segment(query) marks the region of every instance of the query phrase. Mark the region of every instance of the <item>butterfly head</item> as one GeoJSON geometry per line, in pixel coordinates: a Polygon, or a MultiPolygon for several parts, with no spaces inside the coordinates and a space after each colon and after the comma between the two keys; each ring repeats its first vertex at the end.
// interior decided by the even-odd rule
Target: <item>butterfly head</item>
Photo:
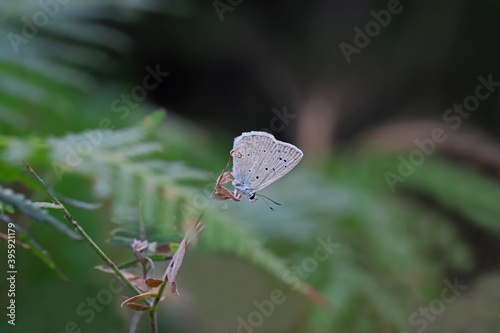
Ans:
{"type": "Polygon", "coordinates": [[[257,200],[255,192],[248,188],[243,186],[243,184],[234,183],[233,181],[233,183],[235,190],[235,196],[239,198],[240,197],[244,197],[248,199],[249,201],[253,202],[257,200]]]}

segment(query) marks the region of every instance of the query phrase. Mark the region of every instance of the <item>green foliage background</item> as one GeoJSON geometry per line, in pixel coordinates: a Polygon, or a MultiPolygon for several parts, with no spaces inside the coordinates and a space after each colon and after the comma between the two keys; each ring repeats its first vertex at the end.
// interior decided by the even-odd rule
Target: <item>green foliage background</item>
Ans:
{"type": "MultiPolygon", "coordinates": [[[[100,297],[113,278],[93,268],[102,263],[87,244],[75,240],[75,235],[58,210],[44,210],[32,202],[48,201],[43,188],[28,175],[22,163],[26,159],[57,192],[80,201],[101,204],[100,208],[89,210],[78,203],[70,212],[116,263],[132,259],[132,253],[126,244],[139,235],[138,218],[144,221],[150,241],[178,241],[182,238],[182,221],[202,216],[206,226],[198,244],[188,251],[177,281],[181,296],[163,301],[159,317],[161,332],[235,332],[239,317],[246,318],[256,309],[254,303],[269,299],[272,289],[284,291],[286,299],[256,332],[414,332],[421,326],[411,323],[411,314],[441,298],[445,280],[462,282],[468,289],[426,328],[428,332],[455,332],[464,322],[480,322],[473,331],[490,333],[499,324],[498,259],[487,257],[490,249],[497,250],[500,210],[500,185],[490,177],[440,154],[432,155],[392,193],[387,185],[383,172],[398,170],[398,154],[366,153],[350,145],[339,146],[334,155],[314,164],[306,159],[289,175],[265,190],[265,194],[283,204],[272,213],[262,202],[217,202],[208,199],[232,146],[232,133],[215,121],[206,122],[197,117],[181,117],[175,107],[155,112],[158,108],[152,97],[116,113],[111,103],[140,83],[121,73],[134,58],[134,37],[154,38],[131,27],[144,27],[146,19],[165,20],[169,26],[194,12],[203,23],[215,14],[196,2],[94,2],[62,4],[50,23],[15,51],[10,38],[2,38],[0,52],[0,199],[4,215],[18,223],[18,240],[31,245],[31,251],[17,247],[16,327],[0,321],[1,332],[62,332],[75,323],[82,332],[124,332],[128,327],[133,312],[119,307],[127,290],[113,294],[113,300],[82,315],[78,308],[89,309],[89,299],[100,297]],[[340,246],[303,279],[331,302],[335,311],[329,313],[282,278],[295,265],[303,265],[318,247],[318,238],[335,241],[340,246]]],[[[18,18],[40,9],[28,0],[6,6],[0,28],[2,37],[21,30],[18,18]]],[[[186,38],[205,51],[210,48],[187,30],[186,38]]],[[[0,292],[6,293],[5,272],[1,272],[0,292]]],[[[149,331],[145,319],[139,331],[149,331]]]]}

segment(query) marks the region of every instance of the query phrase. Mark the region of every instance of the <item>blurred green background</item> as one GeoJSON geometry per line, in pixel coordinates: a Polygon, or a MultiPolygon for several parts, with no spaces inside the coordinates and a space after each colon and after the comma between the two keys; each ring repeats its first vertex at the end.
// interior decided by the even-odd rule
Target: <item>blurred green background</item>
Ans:
{"type": "MultiPolygon", "coordinates": [[[[73,240],[52,226],[66,223],[60,211],[48,211],[58,222],[42,224],[39,210],[31,216],[19,208],[34,209],[28,201],[50,201],[41,186],[26,172],[22,161],[26,159],[55,191],[71,198],[101,205],[97,211],[68,206],[72,215],[117,264],[134,258],[127,241],[139,236],[138,222],[144,222],[149,241],[181,241],[184,223],[202,215],[206,227],[197,245],[187,252],[177,280],[180,296],[169,295],[159,306],[159,332],[495,332],[500,328],[500,204],[500,164],[499,125],[500,47],[498,43],[500,4],[494,1],[303,1],[299,2],[103,0],[99,1],[20,0],[0,3],[0,198],[3,222],[13,219],[49,256],[17,246],[16,326],[8,325],[6,315],[7,298],[6,268],[0,274],[1,332],[127,332],[134,312],[119,305],[131,292],[124,287],[108,296],[113,277],[93,268],[103,263],[86,243],[73,240]],[[235,136],[249,130],[266,130],[304,150],[304,160],[289,174],[261,192],[282,204],[272,211],[261,201],[221,202],[207,199],[225,164],[235,136]],[[328,240],[336,245],[324,260],[319,260],[317,247],[328,240]],[[269,312],[258,308],[272,299],[274,289],[284,294],[269,312]],[[70,281],[65,283],[41,258],[48,258],[70,281]],[[333,311],[326,310],[315,291],[332,303],[333,311]],[[305,283],[300,291],[294,288],[299,279],[305,283]]],[[[146,315],[139,322],[138,332],[150,332],[146,315]]],[[[7,262],[7,241],[0,237],[3,262],[7,262]]],[[[160,276],[163,268],[159,264],[154,275],[160,276]]],[[[0,234],[8,233],[4,222],[0,234]]]]}

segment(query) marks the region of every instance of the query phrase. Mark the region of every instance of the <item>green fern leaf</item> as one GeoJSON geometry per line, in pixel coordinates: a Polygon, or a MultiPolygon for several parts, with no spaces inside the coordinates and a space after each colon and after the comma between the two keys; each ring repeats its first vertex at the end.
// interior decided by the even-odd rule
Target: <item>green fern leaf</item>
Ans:
{"type": "Polygon", "coordinates": [[[500,211],[500,205],[498,205],[498,199],[500,196],[500,186],[496,183],[478,174],[471,172],[465,168],[440,160],[433,160],[427,161],[416,170],[415,174],[408,178],[404,185],[406,187],[426,195],[436,200],[446,207],[470,219],[484,228],[500,234],[500,225],[499,221],[500,211]]]}
{"type": "Polygon", "coordinates": [[[38,205],[25,198],[24,194],[16,193],[11,189],[0,187],[0,201],[7,205],[10,205],[23,214],[28,216],[40,222],[47,223],[61,233],[76,240],[82,240],[81,236],[68,226],[51,215],[45,210],[38,205]]]}

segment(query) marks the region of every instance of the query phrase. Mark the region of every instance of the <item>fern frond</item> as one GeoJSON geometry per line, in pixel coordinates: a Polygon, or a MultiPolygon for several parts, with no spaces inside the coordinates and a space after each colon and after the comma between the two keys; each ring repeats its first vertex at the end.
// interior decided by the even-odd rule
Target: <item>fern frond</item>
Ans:
{"type": "Polygon", "coordinates": [[[205,249],[216,252],[223,252],[236,255],[240,258],[249,262],[272,276],[286,285],[292,290],[297,290],[305,296],[316,302],[328,307],[322,299],[317,297],[313,287],[303,280],[297,279],[288,279],[284,277],[291,273],[289,266],[291,264],[264,247],[262,241],[258,240],[252,233],[243,230],[236,221],[232,220],[227,216],[223,216],[218,208],[215,210],[212,204],[207,210],[204,215],[207,221],[203,236],[199,241],[200,245],[205,249]]]}
{"type": "Polygon", "coordinates": [[[500,186],[496,183],[479,174],[471,172],[465,168],[448,163],[442,160],[430,160],[419,166],[415,174],[408,178],[404,185],[405,187],[419,192],[437,201],[449,209],[459,214],[468,218],[484,228],[493,232],[500,233],[500,206],[497,199],[500,198],[500,186]]]}
{"type": "Polygon", "coordinates": [[[0,201],[5,204],[14,207],[18,211],[25,215],[30,217],[40,222],[47,223],[61,233],[76,240],[81,240],[82,238],[71,228],[51,215],[45,210],[41,208],[37,203],[33,203],[22,194],[13,192],[13,190],[0,186],[0,201]]]}
{"type": "Polygon", "coordinates": [[[186,216],[180,216],[183,204],[190,194],[184,184],[207,180],[207,172],[189,167],[178,161],[166,161],[155,157],[162,150],[158,142],[148,140],[162,123],[165,116],[164,112],[157,112],[145,118],[139,125],[115,131],[107,130],[93,130],[80,133],[72,133],[62,137],[49,137],[44,145],[42,140],[35,145],[14,138],[4,137],[4,149],[0,151],[12,163],[17,163],[32,156],[39,154],[37,147],[44,150],[46,159],[59,179],[63,178],[68,171],[94,179],[94,190],[100,198],[113,197],[113,218],[120,226],[112,235],[111,243],[116,236],[116,243],[123,243],[140,237],[138,225],[140,219],[144,219],[148,238],[163,241],[171,241],[181,234],[181,221],[186,216]],[[158,221],[164,221],[164,226],[158,228],[158,221]],[[172,227],[177,232],[173,233],[166,226],[172,227]],[[16,151],[16,155],[8,153],[16,151]],[[24,144],[26,149],[20,149],[24,144]]]}

